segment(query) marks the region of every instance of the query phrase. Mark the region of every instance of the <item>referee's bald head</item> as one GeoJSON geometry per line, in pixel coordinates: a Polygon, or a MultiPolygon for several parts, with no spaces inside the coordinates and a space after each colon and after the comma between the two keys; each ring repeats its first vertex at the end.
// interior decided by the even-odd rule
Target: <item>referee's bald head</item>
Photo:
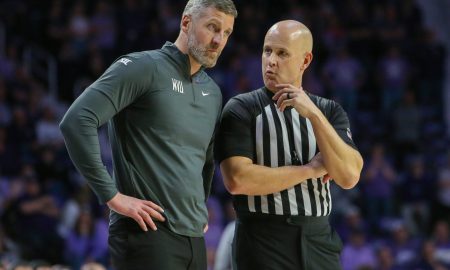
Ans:
{"type": "Polygon", "coordinates": [[[287,45],[293,45],[295,48],[304,53],[307,52],[312,52],[313,42],[313,38],[311,32],[307,26],[300,22],[293,20],[285,20],[276,23],[269,29],[266,35],[266,39],[271,36],[276,36],[283,42],[287,45]]]}

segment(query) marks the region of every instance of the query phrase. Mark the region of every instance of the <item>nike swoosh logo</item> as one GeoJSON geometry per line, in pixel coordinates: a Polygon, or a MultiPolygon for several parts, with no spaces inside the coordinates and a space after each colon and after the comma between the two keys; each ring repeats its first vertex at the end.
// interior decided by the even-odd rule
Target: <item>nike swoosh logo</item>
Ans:
{"type": "Polygon", "coordinates": [[[207,92],[206,93],[202,91],[202,94],[203,96],[207,96],[211,93],[207,92]]]}

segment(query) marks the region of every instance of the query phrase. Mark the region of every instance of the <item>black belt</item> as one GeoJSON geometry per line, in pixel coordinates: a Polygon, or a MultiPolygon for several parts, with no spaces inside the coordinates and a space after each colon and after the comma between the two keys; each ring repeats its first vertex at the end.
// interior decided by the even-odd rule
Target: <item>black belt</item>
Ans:
{"type": "Polygon", "coordinates": [[[255,213],[237,212],[237,219],[246,222],[259,222],[264,221],[268,222],[281,223],[295,225],[310,225],[329,224],[328,216],[304,216],[294,215],[296,216],[288,215],[281,215],[265,214],[255,213]]]}

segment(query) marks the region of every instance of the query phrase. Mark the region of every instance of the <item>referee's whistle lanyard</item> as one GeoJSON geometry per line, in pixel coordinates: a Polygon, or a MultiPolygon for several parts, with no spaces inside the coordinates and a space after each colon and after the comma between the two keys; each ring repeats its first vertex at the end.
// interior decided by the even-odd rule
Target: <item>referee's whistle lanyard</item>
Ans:
{"type": "Polygon", "coordinates": [[[292,165],[301,165],[301,162],[295,149],[294,149],[292,150],[291,151],[291,155],[292,165]]]}
{"type": "MultiPolygon", "coordinates": [[[[286,126],[288,130],[288,138],[291,150],[291,161],[292,165],[302,165],[302,164],[295,148],[294,139],[294,135],[292,125],[291,126],[292,121],[287,121],[286,126]]],[[[285,113],[291,110],[286,110],[284,111],[285,117],[285,119],[290,119],[290,115],[287,114],[289,113],[285,113]]]]}

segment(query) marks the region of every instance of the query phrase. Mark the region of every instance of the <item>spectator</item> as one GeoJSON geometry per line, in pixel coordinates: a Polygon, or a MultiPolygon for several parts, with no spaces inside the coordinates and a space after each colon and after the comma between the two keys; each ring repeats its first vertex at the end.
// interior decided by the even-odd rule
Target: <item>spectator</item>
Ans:
{"type": "Polygon", "coordinates": [[[443,221],[438,221],[435,225],[433,233],[433,238],[435,245],[435,256],[434,254],[435,259],[444,265],[448,267],[450,267],[450,238],[449,225],[447,222],[443,221]]]}
{"type": "Polygon", "coordinates": [[[420,242],[416,239],[411,236],[407,228],[401,221],[393,226],[391,234],[392,234],[391,239],[388,243],[388,245],[392,251],[392,253],[394,260],[394,265],[402,269],[410,269],[415,261],[417,252],[420,247],[420,242]]]}
{"type": "Polygon", "coordinates": [[[38,144],[48,146],[52,146],[58,149],[62,147],[64,142],[64,139],[59,128],[58,124],[58,120],[56,117],[54,109],[50,106],[46,106],[43,111],[42,119],[38,121],[36,125],[36,130],[37,140],[38,144]]]}
{"type": "Polygon", "coordinates": [[[394,194],[394,183],[396,180],[397,174],[386,156],[384,145],[378,143],[373,146],[370,159],[367,163],[366,169],[363,180],[363,185],[365,204],[367,211],[367,218],[374,231],[377,227],[382,218],[393,216],[394,206],[393,196],[394,194]]]}
{"type": "Polygon", "coordinates": [[[421,255],[419,259],[417,264],[412,268],[414,269],[429,270],[445,270],[449,269],[447,268],[436,259],[436,249],[435,244],[431,241],[425,241],[422,246],[421,255]]]}
{"type": "Polygon", "coordinates": [[[349,115],[352,116],[357,112],[358,93],[364,81],[364,75],[363,68],[359,60],[352,56],[346,48],[341,48],[335,57],[331,58],[325,65],[324,70],[324,76],[327,87],[331,91],[331,95],[337,99],[337,102],[341,104],[349,115]]]}
{"type": "Polygon", "coordinates": [[[371,238],[370,234],[369,229],[358,208],[354,206],[347,207],[347,209],[341,222],[337,225],[336,229],[339,233],[339,235],[346,244],[350,239],[350,237],[353,231],[359,231],[363,232],[366,238],[371,238]]]}
{"type": "Polygon", "coordinates": [[[92,199],[92,194],[89,189],[87,185],[85,185],[78,190],[77,190],[72,193],[70,198],[66,201],[62,209],[61,215],[60,222],[58,226],[58,232],[61,236],[65,238],[74,228],[79,216],[83,209],[90,209],[90,202],[92,199]]]}
{"type": "Polygon", "coordinates": [[[341,262],[344,270],[357,270],[363,267],[376,267],[376,258],[375,253],[373,249],[366,241],[365,237],[364,232],[357,230],[351,232],[350,239],[348,243],[344,247],[341,256],[341,262]]]}
{"type": "Polygon", "coordinates": [[[407,227],[414,235],[423,235],[429,231],[430,209],[430,202],[432,198],[432,186],[433,178],[426,172],[423,157],[415,157],[410,159],[409,163],[407,167],[407,171],[397,185],[398,198],[401,198],[401,212],[407,227]]]}
{"type": "Polygon", "coordinates": [[[108,57],[114,47],[116,40],[116,24],[114,16],[114,11],[112,7],[108,1],[102,1],[97,2],[95,12],[93,16],[90,21],[90,24],[92,29],[91,31],[93,42],[97,48],[104,52],[106,49],[108,52],[108,57]]]}
{"type": "Polygon", "coordinates": [[[407,85],[409,74],[409,64],[406,59],[402,56],[400,51],[397,46],[393,46],[388,49],[386,53],[383,57],[379,62],[378,72],[382,94],[382,109],[384,113],[388,113],[392,108],[399,103],[407,85]]]}
{"type": "Polygon", "coordinates": [[[444,219],[450,222],[450,150],[447,155],[447,159],[446,163],[443,167],[439,169],[437,183],[436,188],[437,192],[435,200],[435,204],[433,208],[433,221],[440,219],[444,219]]]}
{"type": "Polygon", "coordinates": [[[53,198],[44,192],[38,182],[31,167],[23,167],[22,172],[23,181],[25,181],[24,193],[10,204],[8,211],[13,211],[9,221],[15,223],[6,225],[10,226],[14,226],[14,235],[20,249],[23,259],[42,259],[51,262],[58,262],[62,259],[58,253],[61,249],[61,243],[60,239],[55,233],[59,210],[53,198]]]}
{"type": "Polygon", "coordinates": [[[394,260],[393,256],[392,251],[389,247],[385,246],[382,246],[378,248],[377,253],[377,265],[376,270],[403,270],[403,268],[398,267],[394,266],[394,260]]]}
{"type": "Polygon", "coordinates": [[[86,14],[85,7],[82,1],[77,1],[74,5],[71,12],[68,28],[69,28],[69,33],[70,45],[74,52],[76,56],[81,57],[86,53],[88,45],[88,39],[90,32],[91,25],[88,18],[86,14]]]}
{"type": "Polygon", "coordinates": [[[221,236],[218,246],[215,258],[214,265],[214,270],[232,270],[233,268],[232,249],[232,245],[234,236],[235,228],[235,221],[231,221],[225,228],[221,236]]]}
{"type": "Polygon", "coordinates": [[[92,242],[95,231],[94,223],[92,215],[89,211],[82,211],[78,217],[77,221],[74,228],[68,235],[65,241],[65,246],[64,250],[65,254],[65,259],[73,269],[78,269],[86,262],[93,260],[92,252],[94,252],[93,246],[94,243],[92,242]]]}
{"type": "Polygon", "coordinates": [[[393,142],[396,158],[396,166],[403,169],[403,165],[402,163],[408,155],[416,154],[419,149],[418,147],[420,138],[420,134],[422,118],[422,113],[416,102],[416,98],[413,91],[408,91],[403,94],[402,101],[397,108],[393,112],[392,122],[393,134],[393,142]]]}

